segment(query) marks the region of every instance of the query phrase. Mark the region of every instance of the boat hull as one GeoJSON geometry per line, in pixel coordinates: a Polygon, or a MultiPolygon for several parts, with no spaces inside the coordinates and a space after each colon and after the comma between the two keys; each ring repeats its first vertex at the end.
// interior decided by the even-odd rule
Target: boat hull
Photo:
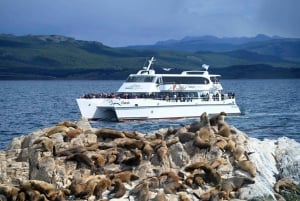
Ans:
{"type": "Polygon", "coordinates": [[[221,112],[225,112],[229,115],[238,115],[241,113],[238,106],[236,104],[234,99],[230,99],[221,101],[211,101],[195,100],[187,102],[173,101],[169,101],[150,99],[82,99],[84,100],[79,99],[77,100],[82,116],[89,119],[105,119],[107,120],[114,119],[118,121],[144,120],[153,119],[162,119],[185,118],[199,117],[203,112],[207,112],[209,114],[217,114],[221,112]]]}

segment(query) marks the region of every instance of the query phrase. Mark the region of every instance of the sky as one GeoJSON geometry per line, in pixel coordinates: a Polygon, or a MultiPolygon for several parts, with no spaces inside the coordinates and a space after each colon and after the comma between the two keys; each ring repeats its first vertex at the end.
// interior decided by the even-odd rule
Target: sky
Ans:
{"type": "Polygon", "coordinates": [[[49,35],[51,34],[69,36],[79,40],[98,41],[106,45],[113,47],[117,47],[133,45],[142,45],[153,44],[159,41],[174,39],[179,40],[187,36],[194,36],[213,35],[219,37],[240,37],[245,36],[250,37],[260,34],[265,34],[270,36],[295,37],[300,38],[300,0],[0,0],[0,34],[29,35],[49,35]]]}

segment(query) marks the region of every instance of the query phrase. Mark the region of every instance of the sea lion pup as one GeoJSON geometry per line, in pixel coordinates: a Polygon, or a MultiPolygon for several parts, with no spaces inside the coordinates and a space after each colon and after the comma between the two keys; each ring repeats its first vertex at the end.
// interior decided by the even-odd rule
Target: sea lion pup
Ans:
{"type": "Polygon", "coordinates": [[[255,177],[256,175],[256,167],[254,163],[255,162],[253,162],[249,160],[242,160],[237,162],[237,166],[238,168],[247,172],[252,176],[250,177],[255,177]]]}
{"type": "Polygon", "coordinates": [[[222,183],[221,184],[221,191],[224,191],[226,194],[226,198],[228,199],[230,194],[232,191],[236,191],[238,190],[245,185],[252,184],[256,183],[255,182],[255,181],[249,178],[245,177],[242,177],[236,176],[228,179],[223,179],[222,183]]]}
{"type": "Polygon", "coordinates": [[[103,167],[105,165],[106,161],[106,157],[102,154],[95,154],[91,157],[94,161],[95,166],[99,168],[99,167],[103,167]]]}
{"type": "Polygon", "coordinates": [[[0,184],[0,196],[1,194],[3,195],[9,200],[16,200],[18,196],[18,194],[20,190],[20,189],[15,187],[2,184],[0,184]]]}
{"type": "Polygon", "coordinates": [[[294,180],[286,178],[283,178],[281,179],[275,183],[274,187],[274,191],[278,193],[280,193],[280,190],[283,189],[289,191],[296,192],[297,190],[297,186],[295,182],[294,181],[294,180]]]}
{"type": "Polygon", "coordinates": [[[68,127],[64,126],[56,126],[52,127],[46,130],[44,134],[45,136],[49,137],[54,134],[59,133],[66,133],[69,129],[68,127]]]}
{"type": "Polygon", "coordinates": [[[125,182],[129,184],[130,184],[131,181],[134,181],[139,179],[139,176],[135,174],[130,171],[122,171],[124,172],[115,173],[109,176],[110,179],[113,180],[119,179],[120,180],[123,182],[125,182]]]}
{"type": "Polygon", "coordinates": [[[98,138],[102,138],[104,140],[108,138],[113,139],[120,138],[124,138],[126,137],[124,133],[124,132],[114,129],[108,128],[100,128],[102,129],[98,129],[95,133],[95,136],[96,134],[98,138]]]}
{"type": "Polygon", "coordinates": [[[112,199],[110,198],[121,198],[126,193],[126,189],[124,185],[120,179],[115,179],[117,180],[113,180],[112,184],[114,187],[114,188],[110,193],[109,191],[108,198],[112,199]]]}
{"type": "Polygon", "coordinates": [[[76,161],[78,167],[82,167],[82,165],[84,165],[92,169],[93,171],[95,167],[95,166],[93,162],[86,154],[81,153],[77,153],[66,157],[65,161],[76,161]]]}
{"type": "Polygon", "coordinates": [[[210,125],[213,126],[217,126],[219,122],[223,122],[225,121],[225,117],[228,115],[224,112],[220,112],[219,114],[215,115],[210,118],[209,119],[210,125]]]}
{"type": "Polygon", "coordinates": [[[60,122],[56,125],[59,126],[72,127],[72,128],[77,129],[78,127],[76,124],[70,121],[64,121],[60,122]]]}

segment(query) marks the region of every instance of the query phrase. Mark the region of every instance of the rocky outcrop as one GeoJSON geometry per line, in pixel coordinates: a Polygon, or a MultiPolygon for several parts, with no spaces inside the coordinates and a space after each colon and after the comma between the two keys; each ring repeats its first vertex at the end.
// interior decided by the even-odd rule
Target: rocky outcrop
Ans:
{"type": "Polygon", "coordinates": [[[297,185],[300,181],[300,145],[293,140],[283,137],[276,140],[261,140],[250,138],[245,134],[225,122],[221,116],[218,121],[211,124],[205,112],[199,121],[179,128],[167,128],[151,133],[145,134],[133,131],[121,131],[108,128],[92,128],[87,120],[82,119],[77,122],[61,122],[52,127],[36,131],[30,134],[13,139],[8,149],[0,152],[0,200],[93,200],[107,199],[130,200],[229,200],[270,200],[285,199],[281,196],[282,190],[298,192],[297,185]]]}

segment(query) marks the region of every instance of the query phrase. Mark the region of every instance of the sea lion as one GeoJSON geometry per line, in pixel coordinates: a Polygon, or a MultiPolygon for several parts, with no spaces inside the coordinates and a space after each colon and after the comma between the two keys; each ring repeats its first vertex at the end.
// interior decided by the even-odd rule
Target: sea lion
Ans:
{"type": "Polygon", "coordinates": [[[175,194],[180,191],[182,191],[186,189],[186,186],[184,184],[176,182],[171,182],[167,183],[164,187],[164,192],[167,194],[175,194]]]}
{"type": "Polygon", "coordinates": [[[109,191],[108,198],[112,199],[110,198],[121,198],[126,193],[126,189],[124,185],[120,179],[117,179],[113,181],[113,184],[114,188],[110,193],[109,191]]]}
{"type": "Polygon", "coordinates": [[[18,196],[18,194],[20,190],[20,189],[15,187],[2,184],[0,184],[0,196],[1,194],[5,195],[8,200],[16,200],[18,196]]]}
{"type": "Polygon", "coordinates": [[[141,150],[137,149],[136,148],[133,152],[134,156],[127,159],[122,160],[122,164],[124,164],[130,166],[136,166],[140,165],[140,164],[143,159],[142,153],[141,150]]]}
{"type": "Polygon", "coordinates": [[[246,159],[244,154],[245,152],[244,148],[242,146],[238,146],[234,149],[233,154],[234,160],[235,160],[237,161],[246,159]]]}
{"type": "Polygon", "coordinates": [[[77,162],[77,166],[81,167],[81,165],[85,165],[90,168],[92,168],[93,171],[95,166],[92,160],[85,154],[81,153],[77,153],[66,157],[65,161],[75,161],[77,162]]]}
{"type": "Polygon", "coordinates": [[[154,201],[167,201],[166,196],[163,189],[159,189],[154,199],[154,201]]]}
{"type": "Polygon", "coordinates": [[[203,178],[206,183],[212,183],[218,186],[219,185],[220,185],[222,178],[221,180],[221,175],[213,168],[208,164],[206,164],[199,167],[199,168],[203,170],[205,173],[204,178],[203,178]]]}
{"type": "Polygon", "coordinates": [[[36,180],[29,180],[24,182],[21,185],[21,189],[25,191],[27,193],[31,191],[34,195],[35,194],[34,190],[39,192],[41,194],[45,194],[48,198],[50,194],[56,191],[56,189],[54,185],[44,181],[36,180]]]}
{"type": "Polygon", "coordinates": [[[76,124],[70,121],[62,121],[64,122],[60,122],[56,125],[59,126],[72,127],[72,128],[77,129],[78,127],[76,124]]]}
{"type": "Polygon", "coordinates": [[[188,130],[190,132],[195,132],[199,130],[203,127],[208,127],[210,130],[210,124],[207,113],[205,112],[201,114],[200,118],[200,122],[193,122],[190,126],[188,130]]]}
{"type": "Polygon", "coordinates": [[[170,171],[166,172],[162,172],[164,173],[160,174],[160,178],[162,176],[167,176],[167,182],[179,182],[180,180],[180,176],[179,178],[178,174],[173,171],[170,171]]]}
{"type": "Polygon", "coordinates": [[[200,162],[196,162],[191,164],[187,166],[186,166],[184,170],[188,172],[191,172],[195,170],[195,169],[199,169],[200,167],[205,165],[208,164],[206,161],[198,161],[200,162]]]}
{"type": "Polygon", "coordinates": [[[95,166],[98,167],[103,167],[105,165],[106,161],[106,157],[104,155],[100,154],[96,154],[91,157],[94,161],[95,166]]]}
{"type": "Polygon", "coordinates": [[[179,201],[190,201],[190,199],[187,194],[186,192],[180,192],[179,195],[179,201]]]}
{"type": "Polygon", "coordinates": [[[215,115],[210,118],[209,119],[210,125],[213,126],[217,126],[219,122],[224,122],[225,118],[227,115],[225,112],[220,112],[219,114],[215,115]]]}
{"type": "Polygon", "coordinates": [[[100,128],[102,129],[98,129],[95,133],[96,134],[98,138],[106,139],[109,138],[113,139],[120,138],[124,138],[126,137],[124,133],[124,132],[114,129],[108,128],[100,128]]]}
{"type": "Polygon", "coordinates": [[[242,170],[246,171],[253,177],[257,176],[256,175],[256,169],[255,165],[252,161],[248,160],[240,160],[242,161],[238,161],[237,164],[238,168],[242,169],[242,170]]]}
{"type": "Polygon", "coordinates": [[[153,148],[148,141],[144,141],[144,146],[142,150],[142,152],[143,152],[146,159],[149,159],[154,153],[155,152],[153,148]]]}
{"type": "Polygon", "coordinates": [[[221,184],[221,190],[225,192],[226,194],[227,199],[228,199],[230,194],[232,191],[236,191],[245,185],[252,184],[256,183],[255,182],[255,181],[249,178],[245,177],[242,177],[236,176],[228,179],[224,179],[222,183],[221,184]]]}
{"type": "Polygon", "coordinates": [[[231,129],[227,124],[222,122],[223,123],[219,123],[218,126],[218,132],[217,134],[224,137],[230,137],[231,135],[231,129]]]}
{"type": "Polygon", "coordinates": [[[161,161],[166,160],[164,159],[168,156],[169,152],[166,142],[167,141],[162,141],[161,144],[160,148],[157,149],[157,154],[159,158],[161,161]]]}
{"type": "Polygon", "coordinates": [[[41,152],[52,152],[53,150],[53,148],[54,144],[52,140],[46,137],[43,137],[38,139],[33,142],[33,147],[34,145],[35,149],[41,152]]]}
{"type": "Polygon", "coordinates": [[[208,201],[219,200],[220,196],[222,198],[224,196],[224,192],[220,191],[219,190],[215,188],[212,188],[210,189],[204,193],[203,193],[199,196],[200,200],[204,201],[208,201]]]}
{"type": "Polygon", "coordinates": [[[110,179],[104,178],[100,180],[95,187],[94,192],[94,194],[97,200],[100,199],[102,199],[102,195],[105,191],[109,189],[112,183],[110,179]]]}
{"type": "Polygon", "coordinates": [[[68,141],[73,138],[74,138],[83,133],[83,130],[81,128],[77,128],[75,129],[69,129],[66,133],[66,138],[65,136],[66,140],[67,141],[68,141]]]}
{"type": "Polygon", "coordinates": [[[45,136],[49,137],[54,134],[59,133],[66,133],[69,129],[68,127],[64,126],[56,126],[52,127],[46,130],[44,134],[45,136]]]}
{"type": "Polygon", "coordinates": [[[281,179],[275,183],[274,188],[275,192],[280,193],[280,190],[283,189],[294,192],[298,191],[297,190],[297,186],[295,182],[294,181],[294,180],[286,178],[283,178],[281,179]]]}
{"type": "Polygon", "coordinates": [[[115,173],[109,176],[110,179],[113,180],[119,179],[120,180],[123,182],[125,182],[129,184],[132,181],[139,179],[139,176],[135,174],[130,171],[122,171],[124,172],[116,173],[115,173]]]}
{"type": "Polygon", "coordinates": [[[144,145],[144,142],[141,140],[132,139],[128,138],[119,138],[113,141],[117,142],[116,143],[117,147],[119,147],[127,149],[142,149],[144,145]]]}
{"type": "Polygon", "coordinates": [[[199,132],[196,132],[193,143],[193,145],[201,149],[207,149],[211,148],[212,145],[209,139],[204,139],[199,136],[199,132]]]}

